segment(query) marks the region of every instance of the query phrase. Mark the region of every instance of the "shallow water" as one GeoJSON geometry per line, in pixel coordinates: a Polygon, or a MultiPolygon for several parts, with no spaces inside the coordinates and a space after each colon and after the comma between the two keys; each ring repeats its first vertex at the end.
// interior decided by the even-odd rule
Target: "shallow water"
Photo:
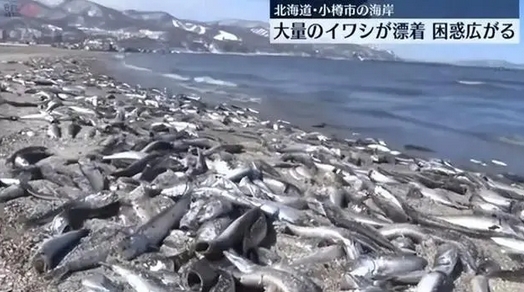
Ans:
{"type": "Polygon", "coordinates": [[[414,63],[388,62],[363,62],[275,56],[252,56],[196,54],[150,55],[144,54],[131,54],[117,56],[109,71],[118,79],[131,83],[139,83],[145,87],[168,87],[173,93],[188,92],[199,94],[207,100],[219,102],[226,101],[242,102],[259,109],[264,117],[285,119],[304,128],[322,122],[328,125],[323,131],[342,137],[367,137],[371,136],[385,140],[391,147],[402,151],[403,144],[413,144],[427,147],[436,151],[430,155],[450,160],[460,164],[471,164],[470,159],[484,161],[488,167],[495,167],[502,171],[524,173],[524,71],[414,63]],[[491,160],[503,161],[508,167],[498,165],[491,160]]]}

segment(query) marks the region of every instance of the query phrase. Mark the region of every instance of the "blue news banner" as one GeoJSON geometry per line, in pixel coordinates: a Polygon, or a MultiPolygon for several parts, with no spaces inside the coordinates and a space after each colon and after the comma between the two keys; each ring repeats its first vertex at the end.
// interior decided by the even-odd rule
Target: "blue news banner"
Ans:
{"type": "Polygon", "coordinates": [[[337,44],[352,43],[356,44],[447,43],[493,43],[518,44],[520,40],[519,0],[448,0],[426,1],[404,0],[308,0],[270,0],[270,38],[272,43],[286,43],[290,44],[309,43],[324,43],[337,44]]]}

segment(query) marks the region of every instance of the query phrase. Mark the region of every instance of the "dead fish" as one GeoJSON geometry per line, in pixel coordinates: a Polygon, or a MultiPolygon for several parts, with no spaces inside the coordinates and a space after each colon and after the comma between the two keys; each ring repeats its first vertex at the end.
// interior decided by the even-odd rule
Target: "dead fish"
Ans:
{"type": "Polygon", "coordinates": [[[399,183],[397,180],[383,174],[377,170],[373,170],[373,169],[369,171],[368,176],[370,179],[372,181],[376,183],[392,184],[399,183]]]}
{"type": "Polygon", "coordinates": [[[418,283],[416,290],[418,292],[432,292],[448,290],[452,290],[452,286],[453,280],[451,275],[457,264],[459,259],[459,251],[453,244],[443,244],[438,247],[433,266],[430,272],[423,276],[418,283]]]}
{"type": "Polygon", "coordinates": [[[233,206],[231,202],[221,199],[213,199],[206,202],[202,209],[200,209],[197,215],[197,219],[199,223],[203,223],[203,222],[217,218],[227,214],[233,210],[233,206]]]}
{"type": "Polygon", "coordinates": [[[65,208],[62,212],[55,217],[52,222],[51,227],[54,232],[58,234],[68,230],[81,228],[86,220],[95,218],[102,219],[106,219],[117,215],[120,209],[121,204],[120,201],[108,201],[107,203],[97,206],[89,204],[82,204],[80,203],[70,207],[65,208]]]}
{"type": "Polygon", "coordinates": [[[100,192],[109,188],[109,182],[106,176],[103,175],[101,170],[93,162],[89,161],[79,160],[78,163],[82,174],[86,177],[90,184],[93,191],[96,192],[100,192]]]}
{"type": "Polygon", "coordinates": [[[458,209],[468,209],[468,207],[461,203],[452,201],[446,193],[446,191],[442,189],[431,189],[426,187],[419,183],[415,182],[409,182],[421,195],[438,203],[451,207],[458,209]]]}
{"type": "Polygon", "coordinates": [[[316,264],[326,262],[331,262],[332,260],[336,260],[345,257],[345,252],[343,247],[339,245],[330,245],[330,246],[319,248],[317,251],[310,255],[308,255],[298,259],[292,260],[290,266],[296,266],[312,264],[316,264]]]}
{"type": "Polygon", "coordinates": [[[34,256],[32,262],[34,269],[39,273],[43,273],[51,271],[67,253],[78,244],[81,239],[89,234],[88,229],[80,229],[82,230],[71,231],[50,239],[43,243],[34,256]]]}
{"type": "Polygon", "coordinates": [[[470,282],[471,292],[491,292],[491,290],[488,279],[486,276],[481,275],[477,275],[472,278],[470,282]]]}
{"type": "Polygon", "coordinates": [[[18,150],[14,153],[8,158],[6,159],[6,163],[11,163],[15,167],[26,167],[35,164],[41,160],[53,155],[53,153],[49,151],[47,147],[39,146],[29,146],[18,150]]]}
{"type": "Polygon", "coordinates": [[[165,209],[139,228],[132,234],[123,239],[117,246],[117,251],[118,255],[127,260],[133,259],[151,249],[158,249],[159,245],[173,228],[178,228],[180,221],[187,211],[190,203],[190,196],[186,196],[182,198],[175,204],[165,209]]]}
{"type": "Polygon", "coordinates": [[[198,291],[203,292],[208,291],[214,286],[218,279],[219,275],[215,269],[210,264],[206,259],[202,259],[192,263],[187,272],[186,277],[186,285],[193,291],[198,291]]]}
{"type": "Polygon", "coordinates": [[[443,220],[452,224],[464,227],[469,229],[474,230],[496,233],[522,237],[522,233],[517,231],[512,225],[514,225],[498,218],[489,217],[485,216],[471,215],[452,215],[448,216],[434,216],[437,218],[443,220]]]}
{"type": "Polygon", "coordinates": [[[234,221],[217,237],[212,240],[204,240],[195,243],[195,251],[209,256],[213,256],[222,251],[227,250],[239,244],[243,245],[243,252],[257,245],[265,238],[267,230],[267,226],[263,226],[265,222],[265,216],[259,208],[252,208],[234,221]]]}
{"type": "Polygon", "coordinates": [[[114,283],[108,278],[102,274],[97,273],[81,280],[82,286],[90,292],[119,292],[123,291],[123,288],[114,283]]]}
{"type": "Polygon", "coordinates": [[[442,290],[446,280],[448,279],[446,275],[438,271],[432,271],[434,272],[430,272],[423,277],[417,285],[416,289],[414,290],[417,292],[429,292],[448,291],[452,291],[450,290],[442,290]]]}
{"type": "Polygon", "coordinates": [[[203,223],[198,230],[195,238],[195,242],[207,242],[212,241],[215,239],[231,224],[233,220],[228,217],[224,217],[220,218],[212,219],[203,223]]]}
{"type": "Polygon", "coordinates": [[[68,126],[67,131],[68,135],[73,139],[77,138],[76,137],[80,132],[82,128],[75,118],[68,126]]]}
{"type": "Polygon", "coordinates": [[[283,226],[289,229],[293,234],[302,236],[332,240],[342,243],[345,249],[346,254],[349,259],[355,259],[359,257],[361,251],[360,247],[356,245],[356,243],[349,230],[345,230],[345,229],[327,226],[313,227],[304,226],[300,226],[288,223],[284,223],[283,226]]]}
{"type": "Polygon", "coordinates": [[[62,136],[62,132],[59,124],[57,121],[53,121],[49,126],[47,131],[47,135],[52,139],[60,139],[62,136]]]}
{"type": "Polygon", "coordinates": [[[164,156],[164,154],[158,153],[151,153],[144,157],[138,160],[137,160],[127,167],[123,169],[115,171],[111,175],[115,177],[120,177],[124,176],[127,177],[131,177],[141,172],[146,168],[149,163],[156,159],[162,157],[160,156],[164,156]]]}
{"type": "Polygon", "coordinates": [[[182,218],[180,224],[180,229],[186,231],[195,230],[198,228],[197,215],[207,202],[204,200],[197,200],[193,202],[192,202],[188,211],[182,218]]]}
{"type": "Polygon", "coordinates": [[[28,193],[24,188],[19,185],[11,185],[6,188],[2,189],[0,192],[0,203],[8,202],[8,201],[23,197],[28,195],[28,193]]]}
{"type": "Polygon", "coordinates": [[[283,268],[281,269],[276,268],[259,266],[254,264],[248,260],[230,251],[224,251],[224,254],[230,262],[234,264],[241,272],[236,277],[241,284],[254,287],[265,288],[272,286],[276,286],[279,290],[289,292],[319,292],[323,290],[308,277],[297,272],[287,270],[283,268]]]}
{"type": "Polygon", "coordinates": [[[490,239],[498,245],[506,249],[506,252],[516,254],[524,254],[524,241],[523,239],[519,239],[508,237],[493,237],[490,239]]]}
{"type": "MultiPolygon", "coordinates": [[[[138,271],[135,269],[126,267],[125,264],[113,263],[111,264],[103,264],[109,267],[116,273],[126,282],[137,292],[169,292],[177,292],[176,290],[172,290],[172,288],[162,284],[159,279],[154,279],[143,272],[138,271]]],[[[181,292],[181,290],[177,291],[181,292]]]]}
{"type": "Polygon", "coordinates": [[[235,292],[236,290],[235,280],[233,276],[229,273],[227,272],[223,272],[219,271],[219,276],[216,283],[209,291],[210,292],[235,292]]]}
{"type": "Polygon", "coordinates": [[[142,159],[148,155],[149,154],[141,152],[135,151],[124,151],[126,152],[113,153],[115,154],[108,155],[103,157],[102,160],[114,160],[121,159],[138,160],[142,159]]]}
{"type": "Polygon", "coordinates": [[[375,280],[387,280],[396,275],[400,275],[419,270],[423,270],[428,263],[424,258],[414,255],[384,255],[374,256],[363,255],[351,264],[350,274],[354,276],[362,277],[375,280]]]}

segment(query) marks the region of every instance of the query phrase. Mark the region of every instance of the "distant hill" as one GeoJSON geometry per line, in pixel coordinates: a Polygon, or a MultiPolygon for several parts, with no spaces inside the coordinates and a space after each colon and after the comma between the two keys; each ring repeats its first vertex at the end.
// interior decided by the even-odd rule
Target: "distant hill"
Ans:
{"type": "Polygon", "coordinates": [[[166,12],[156,11],[117,10],[86,0],[19,0],[20,15],[16,17],[8,17],[0,18],[0,29],[4,41],[47,43],[74,48],[100,49],[105,50],[166,52],[179,51],[228,53],[274,54],[364,60],[401,60],[393,52],[365,45],[277,45],[269,43],[269,25],[263,22],[234,19],[210,22],[202,22],[177,18],[166,12]]]}
{"type": "Polygon", "coordinates": [[[485,67],[503,68],[512,69],[524,69],[524,64],[519,64],[506,61],[502,60],[466,60],[462,61],[459,61],[451,63],[454,65],[464,66],[485,67]]]}

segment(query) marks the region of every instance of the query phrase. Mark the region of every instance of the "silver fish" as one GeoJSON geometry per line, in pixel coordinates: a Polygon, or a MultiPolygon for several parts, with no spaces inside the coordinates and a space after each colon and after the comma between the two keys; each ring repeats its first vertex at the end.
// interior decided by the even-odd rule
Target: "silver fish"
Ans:
{"type": "Polygon", "coordinates": [[[248,260],[241,257],[229,251],[224,251],[224,254],[230,262],[232,262],[241,272],[237,277],[241,284],[248,286],[253,286],[263,288],[270,286],[277,286],[281,291],[292,292],[319,292],[323,290],[307,277],[296,272],[292,272],[285,269],[280,269],[255,265],[248,260]]]}
{"type": "Polygon", "coordinates": [[[364,277],[369,279],[380,280],[388,279],[396,275],[400,275],[419,270],[423,270],[427,266],[427,261],[421,257],[413,255],[382,255],[375,257],[364,255],[359,257],[356,261],[351,264],[351,269],[350,274],[354,276],[364,277]]]}

